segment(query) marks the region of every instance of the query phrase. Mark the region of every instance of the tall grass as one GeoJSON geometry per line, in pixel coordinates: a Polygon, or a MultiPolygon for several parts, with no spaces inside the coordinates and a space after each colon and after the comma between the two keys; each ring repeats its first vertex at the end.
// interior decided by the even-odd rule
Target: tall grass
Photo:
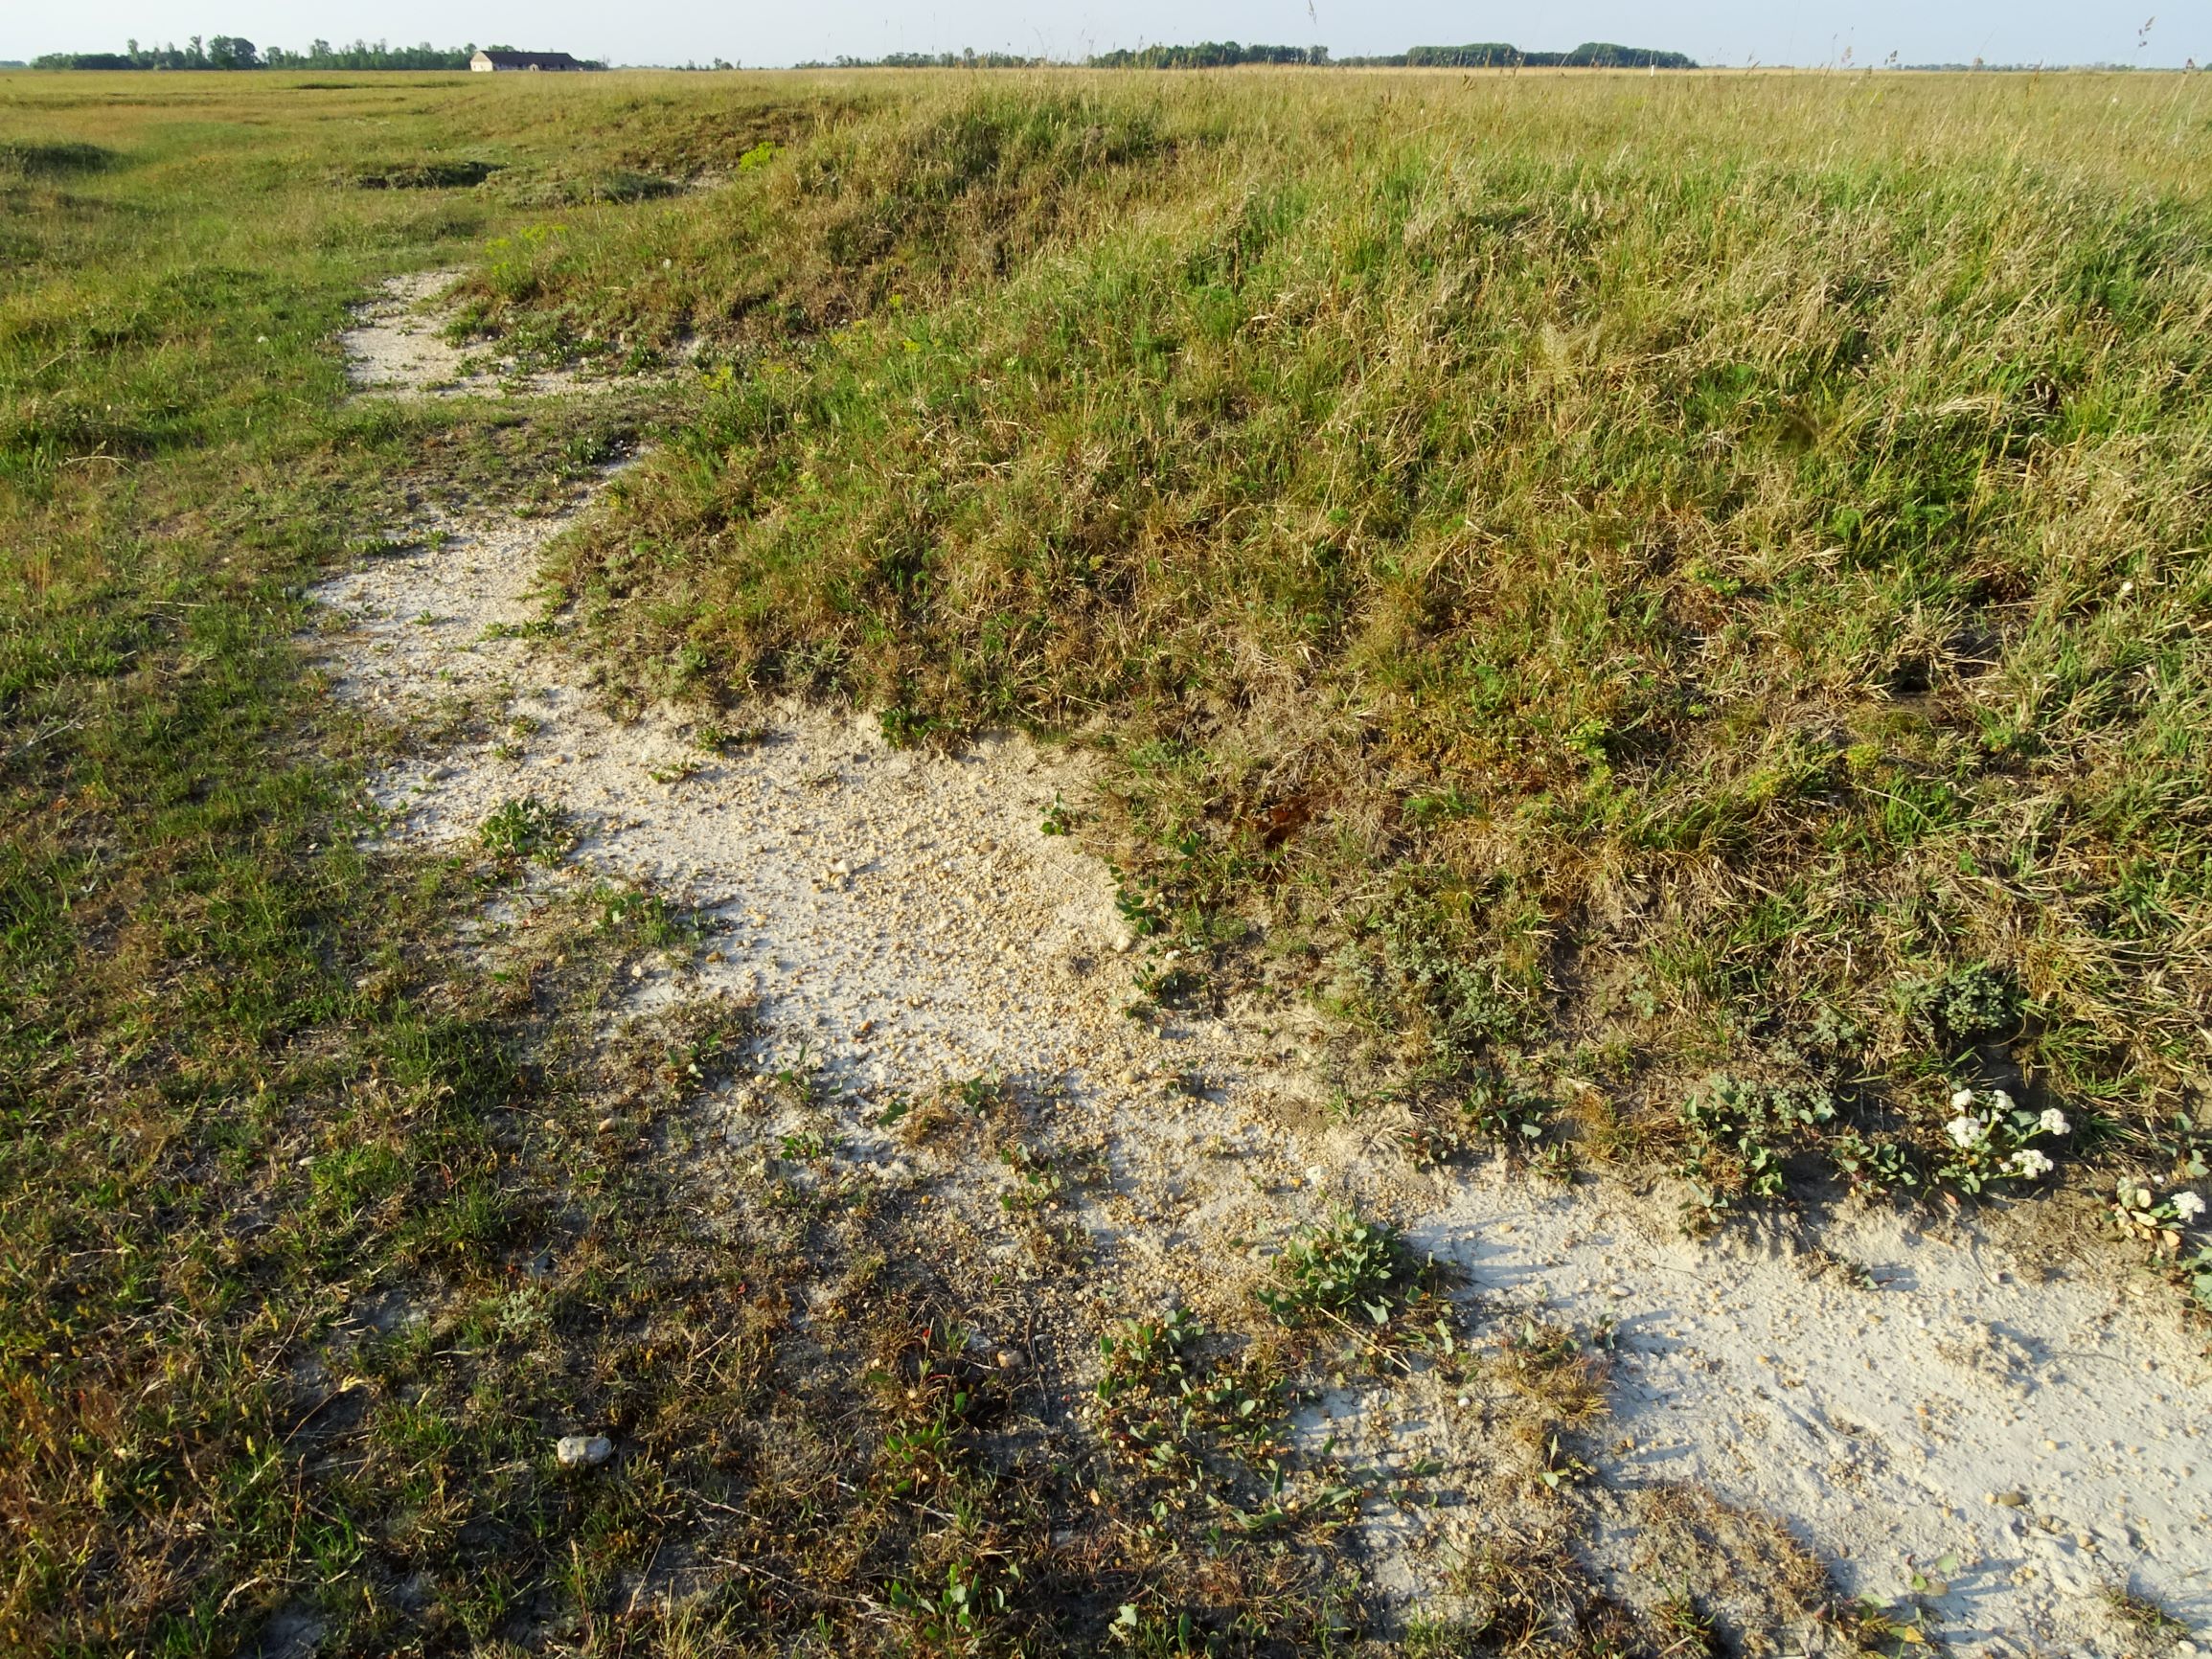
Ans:
{"type": "MultiPolygon", "coordinates": [[[[249,1646],[287,1602],[331,1651],[387,1652],[437,1631],[490,1631],[513,1602],[631,1561],[640,1535],[607,1520],[641,1489],[627,1481],[571,1505],[531,1461],[590,1400],[599,1317],[541,1287],[549,1324],[501,1360],[419,1340],[453,1313],[510,1294],[509,1249],[538,1249],[572,1191],[517,1184],[516,1105],[559,1112],[577,1074],[525,1037],[530,1013],[443,951],[456,909],[474,900],[448,868],[388,869],[356,851],[363,735],[326,705],[295,637],[311,618],[301,589],[360,539],[401,525],[421,492],[520,499],[602,459],[635,420],[616,405],[522,423],[510,409],[347,407],[333,333],[377,276],[461,257],[487,237],[535,220],[492,193],[357,190],[359,162],[482,152],[523,174],[620,165],[611,147],[563,130],[571,107],[405,79],[345,93],[181,78],[0,76],[0,1649],[12,1652],[218,1654],[249,1646]],[[442,1309],[437,1320],[379,1334],[356,1316],[384,1296],[442,1309]]],[[[595,1279],[592,1307],[701,1296],[694,1328],[728,1336],[719,1266],[697,1279],[652,1244],[643,1273],[624,1221],[568,1261],[595,1279]]],[[[571,953],[563,1008],[591,1005],[598,952],[642,945],[640,925],[612,912],[571,953]]],[[[663,1359],[639,1353],[620,1364],[625,1398],[652,1412],[663,1359]]],[[[585,1142],[553,1162],[612,1194],[586,1125],[585,1142]]],[[[653,1228],[664,1197],[624,1208],[653,1228]]]]}

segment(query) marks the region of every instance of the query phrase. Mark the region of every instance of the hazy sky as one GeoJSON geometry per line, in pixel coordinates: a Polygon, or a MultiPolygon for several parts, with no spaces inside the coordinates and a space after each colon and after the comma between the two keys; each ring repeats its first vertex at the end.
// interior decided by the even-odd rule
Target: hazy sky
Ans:
{"type": "Polygon", "coordinates": [[[943,0],[896,10],[884,0],[824,0],[716,7],[673,0],[321,0],[312,6],[266,0],[0,0],[0,57],[22,58],[56,50],[119,50],[128,36],[154,42],[215,34],[243,34],[260,44],[303,47],[311,38],[500,42],[634,63],[706,61],[718,56],[750,65],[895,52],[996,48],[1066,57],[1121,46],[1214,38],[1328,46],[1340,55],[1393,52],[1411,44],[1505,40],[1530,49],[1562,49],[1590,38],[1684,51],[1706,63],[1821,63],[1850,49],[1857,63],[1879,62],[1894,50],[1904,61],[2120,62],[2178,66],[2187,57],[2212,64],[2212,0],[2191,0],[2160,10],[2146,37],[2137,34],[2158,0],[1577,0],[1540,5],[1445,4],[1430,0],[1084,0],[1051,5],[1020,0],[943,0]]]}

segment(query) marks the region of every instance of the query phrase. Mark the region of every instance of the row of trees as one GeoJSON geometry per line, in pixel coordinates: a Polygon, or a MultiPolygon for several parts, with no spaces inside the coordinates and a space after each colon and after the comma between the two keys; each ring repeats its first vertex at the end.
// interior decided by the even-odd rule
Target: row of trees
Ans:
{"type": "Polygon", "coordinates": [[[971,48],[959,53],[898,53],[876,58],[864,58],[842,55],[831,60],[807,60],[792,66],[799,69],[919,68],[1018,68],[1038,66],[1047,59],[997,52],[977,53],[971,48]]]}
{"type": "MultiPolygon", "coordinates": [[[[1225,67],[1242,64],[1326,65],[1331,59],[1328,47],[1299,47],[1241,44],[1231,41],[1119,50],[1082,59],[1083,67],[1172,69],[1225,67]]],[[[841,56],[833,59],[801,62],[793,67],[804,69],[1022,68],[1051,66],[1057,61],[1047,57],[968,50],[958,53],[897,53],[878,57],[841,56]]]]}
{"type": "Polygon", "coordinates": [[[1324,66],[1330,62],[1330,50],[1324,46],[1302,47],[1209,41],[1187,46],[1152,46],[1132,50],[1120,50],[1088,57],[1086,67],[1104,68],[1179,69],[1222,67],[1248,64],[1324,66]]]}
{"type": "Polygon", "coordinates": [[[118,70],[144,69],[185,70],[448,70],[467,69],[476,48],[473,43],[451,49],[437,48],[427,43],[399,47],[358,40],[347,47],[317,38],[303,52],[272,46],[264,52],[244,36],[216,35],[204,40],[195,34],[187,45],[143,46],[132,38],[124,53],[53,54],[35,59],[33,67],[46,69],[118,70]]]}
{"type": "Polygon", "coordinates": [[[1397,57],[1365,61],[1404,66],[1465,68],[1525,67],[1691,69],[1697,67],[1695,60],[1680,53],[1625,46],[1607,42],[1586,42],[1565,53],[1525,52],[1510,44],[1494,42],[1455,46],[1417,46],[1397,57]]]}
{"type": "MultiPolygon", "coordinates": [[[[1566,52],[1528,52],[1502,41],[1453,46],[1417,46],[1391,56],[1333,58],[1329,48],[1207,41],[1187,45],[1157,45],[1098,54],[1083,60],[1084,67],[1106,69],[1200,69],[1253,64],[1308,66],[1368,66],[1481,68],[1539,67],[1685,69],[1698,67],[1693,59],[1680,53],[1590,41],[1566,52]]],[[[799,68],[988,68],[1042,66],[1052,61],[1046,57],[969,51],[956,54],[902,53],[873,58],[848,57],[798,64],[799,68]]]]}

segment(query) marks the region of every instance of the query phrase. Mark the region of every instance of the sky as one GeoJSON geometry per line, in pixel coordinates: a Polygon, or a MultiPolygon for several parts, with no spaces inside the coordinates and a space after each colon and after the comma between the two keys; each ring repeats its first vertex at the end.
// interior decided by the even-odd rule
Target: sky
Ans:
{"type": "Polygon", "coordinates": [[[311,6],[269,0],[76,0],[67,6],[10,0],[0,3],[0,59],[61,51],[117,51],[132,36],[146,43],[224,34],[298,49],[313,38],[508,44],[632,64],[706,62],[718,57],[750,66],[969,47],[1069,57],[1118,47],[1211,39],[1326,46],[1339,56],[1398,52],[1409,45],[1501,40],[1531,50],[1560,50],[1591,39],[1681,51],[1707,64],[1780,64],[1879,63],[1894,51],[1904,62],[2029,63],[2212,64],[2212,0],[2187,0],[2153,14],[2154,0],[1571,0],[1514,5],[1390,0],[947,0],[897,8],[887,0],[808,0],[803,4],[701,6],[696,0],[320,0],[311,6]]]}

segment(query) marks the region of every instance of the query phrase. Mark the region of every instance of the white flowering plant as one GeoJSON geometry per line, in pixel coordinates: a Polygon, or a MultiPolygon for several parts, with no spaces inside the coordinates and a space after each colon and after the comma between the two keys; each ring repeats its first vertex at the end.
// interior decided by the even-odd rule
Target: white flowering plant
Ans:
{"type": "Polygon", "coordinates": [[[2188,1229],[2199,1224],[2208,1209],[2204,1198],[2191,1187],[2178,1188],[2160,1198],[2152,1185],[2136,1177],[2121,1177],[2114,1196],[2113,1218],[2120,1227],[2150,1242],[2157,1253],[2178,1258],[2188,1229]]]}
{"type": "Polygon", "coordinates": [[[2048,1174],[2057,1167],[2047,1148],[2036,1142],[2054,1143],[2069,1134],[2071,1126],[2064,1113],[2054,1108],[2034,1111],[2018,1106],[2005,1090],[1960,1088],[1950,1098],[1952,1116],[1944,1127],[1950,1150],[1935,1171],[1937,1180],[1976,1194],[1997,1180],[2031,1181],[2048,1174]]]}

